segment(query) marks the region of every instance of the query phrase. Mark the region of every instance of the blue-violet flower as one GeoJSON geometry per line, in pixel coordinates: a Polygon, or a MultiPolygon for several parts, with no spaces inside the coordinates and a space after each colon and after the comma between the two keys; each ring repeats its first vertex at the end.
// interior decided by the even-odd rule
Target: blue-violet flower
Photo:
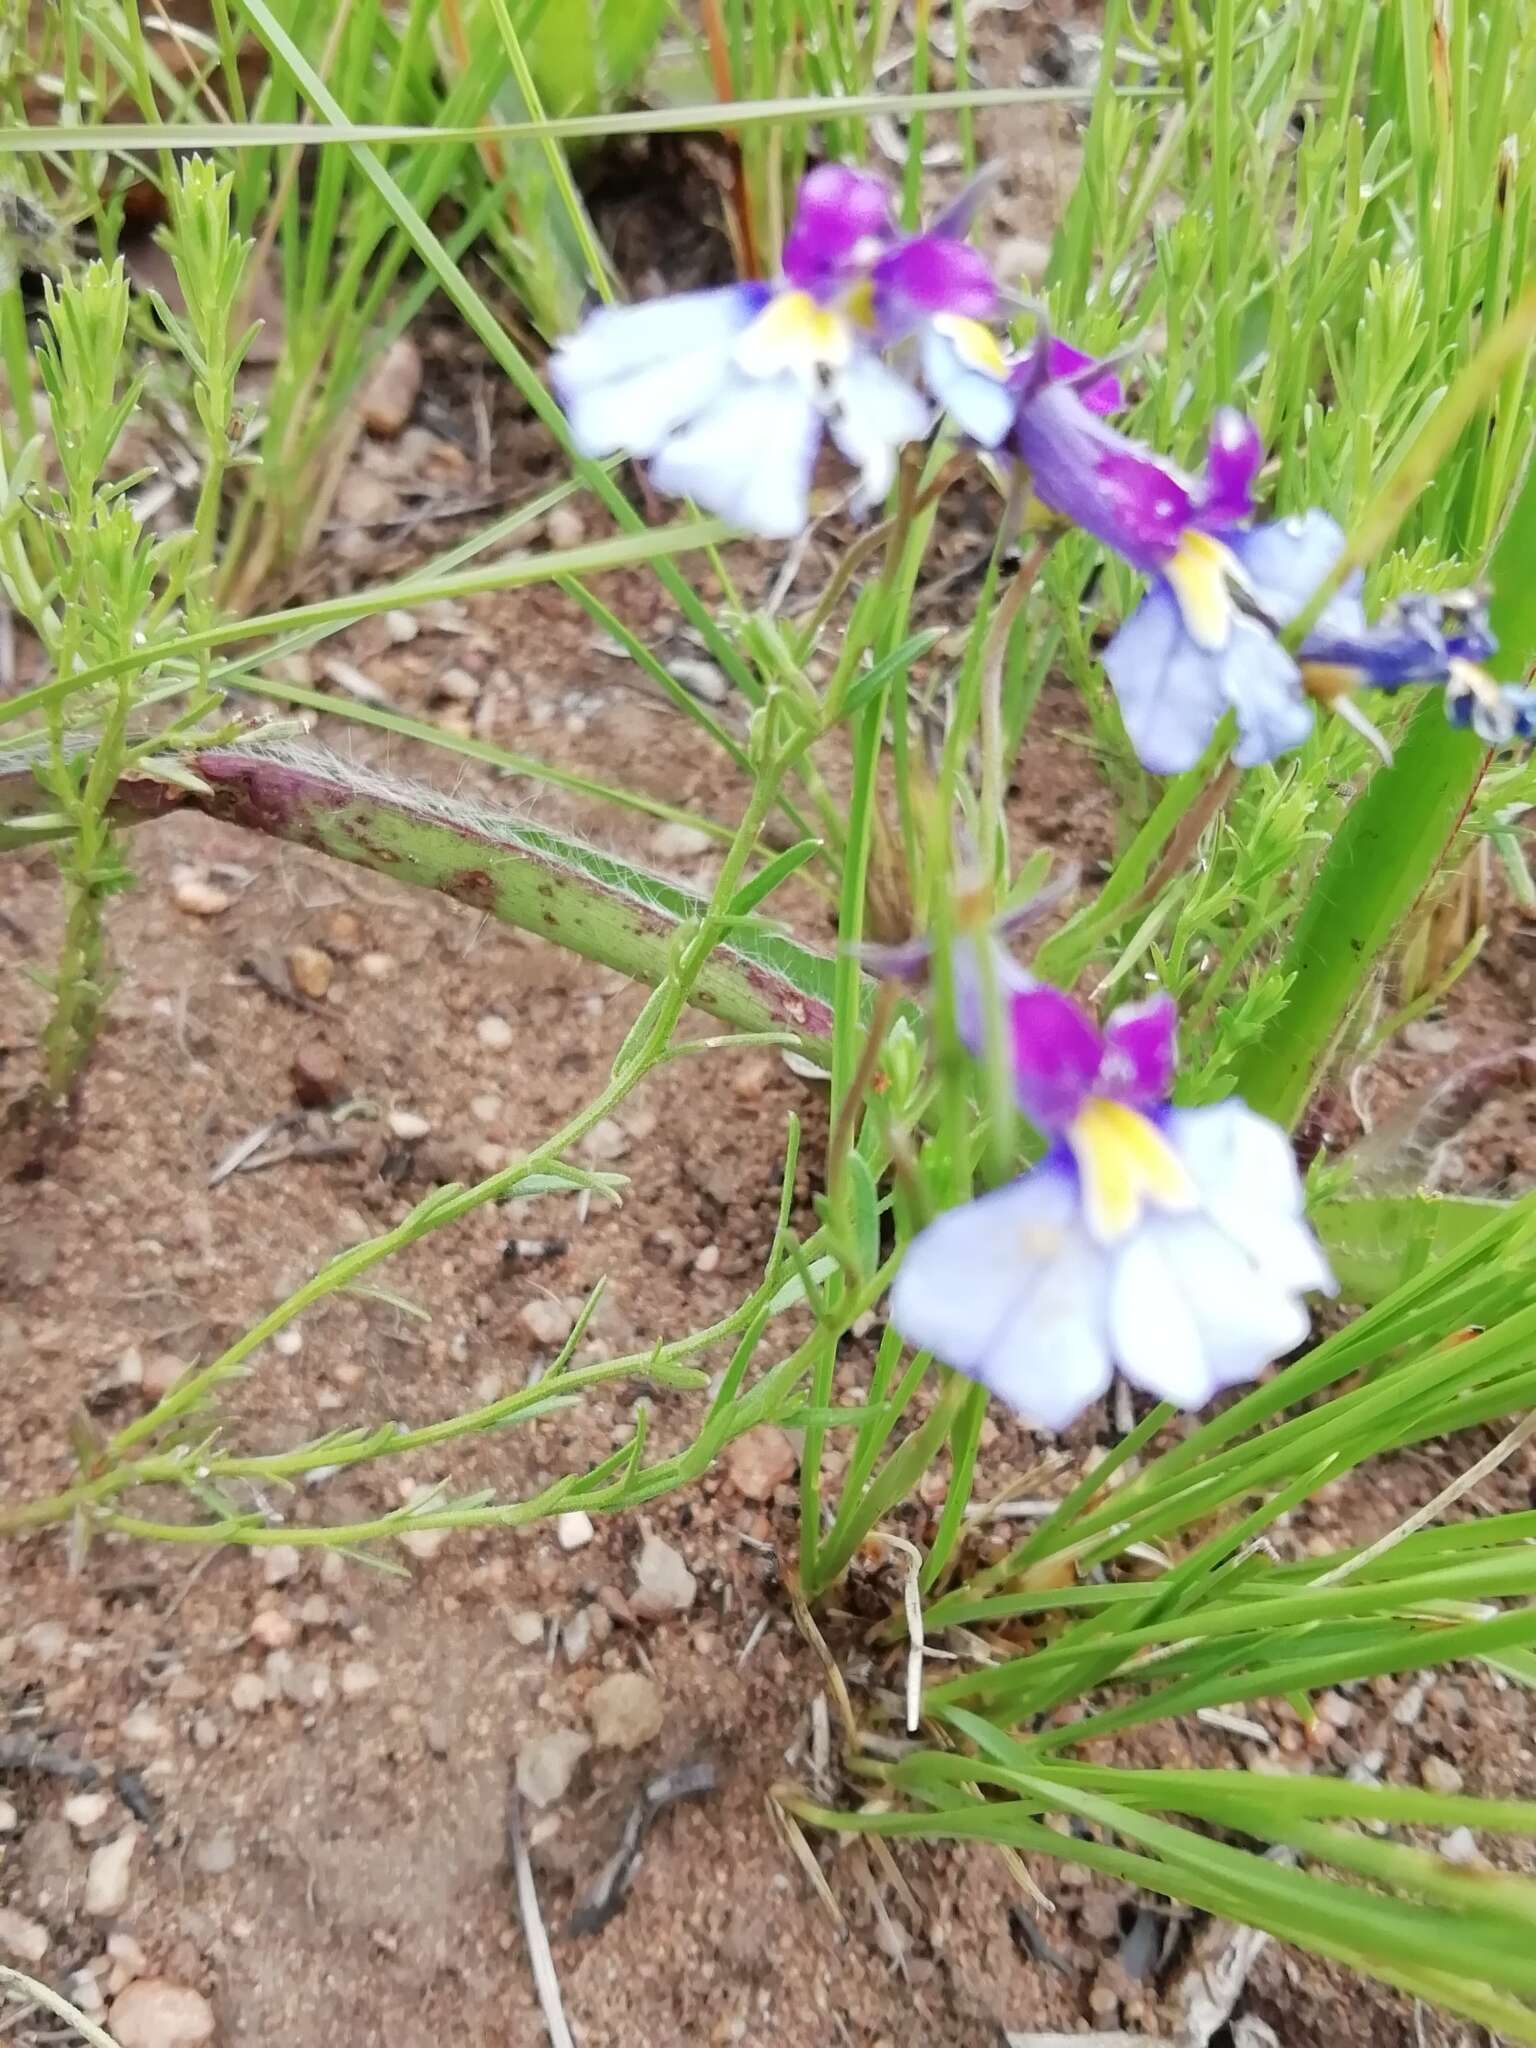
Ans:
{"type": "Polygon", "coordinates": [[[1198,1109],[1172,1109],[1168,1102],[1175,1066],[1175,1009],[1166,995],[1117,1011],[1102,1031],[1070,997],[1032,983],[1005,992],[1016,1086],[1023,1111],[1053,1143],[1041,1163],[1021,1179],[938,1217],[910,1246],[891,1292],[890,1317],[904,1339],[986,1385],[1032,1422],[1060,1430],[1108,1389],[1116,1366],[1131,1383],[1184,1409],[1199,1407],[1222,1388],[1249,1379],[1306,1337],[1310,1317],[1300,1297],[1309,1290],[1334,1291],[1333,1276],[1304,1219],[1300,1178],[1286,1134],[1236,1100],[1198,1109]]]}
{"type": "MultiPolygon", "coordinates": [[[[599,311],[553,353],[550,374],[578,447],[594,458],[620,452],[649,460],[652,484],[767,537],[788,538],[804,528],[816,456],[826,434],[860,473],[856,506],[878,502],[892,484],[899,448],[926,435],[933,415],[925,399],[882,360],[880,350],[916,333],[925,356],[954,328],[953,348],[996,352],[981,319],[995,310],[998,294],[982,259],[942,223],[917,238],[900,235],[885,182],[850,167],[826,163],[803,179],[777,283],[750,282],[599,311]]],[[[985,379],[972,385],[957,373],[948,389],[967,419],[979,417],[985,379]]]]}

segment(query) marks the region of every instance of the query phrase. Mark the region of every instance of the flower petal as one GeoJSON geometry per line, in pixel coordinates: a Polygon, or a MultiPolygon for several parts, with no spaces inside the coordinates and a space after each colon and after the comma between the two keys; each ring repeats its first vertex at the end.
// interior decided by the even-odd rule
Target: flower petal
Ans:
{"type": "Polygon", "coordinates": [[[802,531],[807,521],[809,488],[823,423],[813,398],[798,380],[788,375],[764,381],[743,380],[728,387],[709,409],[666,442],[652,466],[651,477],[658,491],[694,499],[701,507],[745,529],[770,538],[790,538],[802,531]]]}
{"type": "Polygon", "coordinates": [[[932,321],[923,326],[920,348],[923,377],[928,390],[966,436],[982,447],[995,448],[1005,440],[1014,417],[1015,403],[1005,381],[980,365],[966,361],[952,334],[932,321]]]}
{"type": "Polygon", "coordinates": [[[889,1309],[892,1324],[912,1348],[929,1350],[953,1368],[976,1376],[993,1341],[1047,1266],[1078,1232],[1075,1190],[1069,1176],[1042,1169],[983,1197],[945,1212],[933,1221],[909,1246],[891,1290],[889,1309]]]}
{"type": "Polygon", "coordinates": [[[793,221],[783,247],[782,268],[786,279],[800,288],[812,288],[834,282],[842,273],[874,255],[895,230],[892,195],[884,181],[870,174],[836,162],[815,167],[801,180],[793,221]]]}
{"type": "Polygon", "coordinates": [[[832,393],[833,409],[827,422],[834,441],[846,457],[859,468],[861,478],[857,503],[860,508],[883,501],[895,478],[897,450],[927,434],[931,421],[930,409],[922,397],[873,354],[858,352],[836,379],[832,393]]]}
{"type": "Polygon", "coordinates": [[[1215,1389],[1256,1378],[1265,1367],[1306,1340],[1311,1319],[1303,1303],[1209,1218],[1159,1220],[1153,1226],[1160,1255],[1173,1275],[1196,1326],[1215,1389]]]}
{"type": "Polygon", "coordinates": [[[1315,1291],[1333,1295],[1338,1287],[1319,1244],[1304,1221],[1304,1191],[1289,1138],[1279,1127],[1235,1099],[1218,1104],[1172,1112],[1166,1132],[1195,1184],[1204,1210],[1276,1285],[1299,1294],[1315,1291]]]}
{"type": "Polygon", "coordinates": [[[569,387],[560,394],[575,444],[587,456],[599,459],[620,451],[642,460],[655,454],[673,431],[708,408],[734,375],[728,344],[686,352],[587,387],[569,387]]]}
{"type": "Polygon", "coordinates": [[[1010,1407],[1040,1428],[1064,1430],[1111,1385],[1113,1365],[1105,1322],[1106,1260],[1099,1248],[1070,1233],[1061,1247],[1043,1267],[996,1334],[975,1374],[1010,1407]]]}
{"type": "Polygon", "coordinates": [[[1198,648],[1187,634],[1179,608],[1170,588],[1159,578],[1104,651],[1102,662],[1117,698],[1129,738],[1140,762],[1154,774],[1175,774],[1192,767],[1204,751],[1228,702],[1222,684],[1222,655],[1198,648]]]}
{"type": "Polygon", "coordinates": [[[1013,452],[1027,466],[1035,495],[1052,511],[1105,543],[1137,567],[1154,570],[1170,556],[1193,515],[1194,505],[1186,480],[1146,449],[1097,418],[1069,386],[1039,377],[1037,352],[1015,371],[1012,385],[1019,400],[1011,441],[1013,452]]]}
{"type": "MultiPolygon", "coordinates": [[[[1045,1134],[1061,1133],[1081,1111],[1096,1082],[1104,1056],[1104,1040],[1093,1020],[1071,997],[1051,987],[1028,982],[1006,992],[1008,1029],[1011,1042],[1015,1091],[1024,1114],[1045,1134]]],[[[970,1049],[981,1056],[985,1046],[973,1044],[970,1049]]]]}
{"type": "Polygon", "coordinates": [[[896,301],[898,325],[902,304],[918,314],[946,313],[978,321],[989,320],[998,309],[1001,297],[984,255],[959,239],[929,232],[901,242],[880,260],[873,275],[878,298],[896,301]]]}
{"type": "Polygon", "coordinates": [[[1111,1271],[1109,1305],[1110,1333],[1115,1359],[1126,1378],[1143,1390],[1184,1409],[1198,1408],[1211,1397],[1216,1385],[1197,1321],[1185,1294],[1182,1279],[1164,1254],[1164,1229],[1154,1223],[1131,1236],[1114,1256],[1111,1271]]]}
{"type": "Polygon", "coordinates": [[[770,288],[759,283],[672,295],[627,306],[602,308],[556,348],[550,362],[551,381],[563,407],[587,389],[678,358],[717,349],[723,350],[760,313],[771,295],[770,288]]]}
{"type": "Polygon", "coordinates": [[[1291,655],[1260,623],[1241,616],[1235,621],[1230,645],[1221,655],[1212,658],[1219,663],[1222,686],[1236,713],[1240,736],[1231,756],[1236,765],[1245,768],[1271,761],[1305,743],[1314,726],[1314,708],[1301,687],[1300,671],[1291,655]]]}
{"type": "Polygon", "coordinates": [[[1108,368],[1097,379],[1086,377],[1097,365],[1097,359],[1054,335],[1047,343],[1045,364],[1047,376],[1057,380],[1072,379],[1074,388],[1085,407],[1092,413],[1103,415],[1122,409],[1125,403],[1124,387],[1118,373],[1108,368]]]}
{"type": "MultiPolygon", "coordinates": [[[[1286,624],[1302,610],[1336,562],[1345,544],[1344,532],[1332,518],[1317,509],[1227,537],[1227,543],[1246,571],[1255,598],[1266,614],[1281,625],[1286,624]]],[[[1363,627],[1364,615],[1357,598],[1362,583],[1357,573],[1346,582],[1330,605],[1342,599],[1349,610],[1336,616],[1342,630],[1347,619],[1363,627]]],[[[1317,624],[1321,630],[1330,614],[1327,610],[1317,624]]]]}
{"type": "Polygon", "coordinates": [[[1246,523],[1252,516],[1252,486],[1262,463],[1262,444],[1254,423],[1234,408],[1221,408],[1214,418],[1209,443],[1201,504],[1201,523],[1214,531],[1246,523]]]}
{"type": "Polygon", "coordinates": [[[1167,1102],[1176,1069],[1177,1005],[1170,994],[1163,991],[1139,1003],[1119,1007],[1109,1017],[1104,1032],[1107,1049],[1100,1081],[1105,1090],[1121,1102],[1145,1109],[1167,1102]]]}

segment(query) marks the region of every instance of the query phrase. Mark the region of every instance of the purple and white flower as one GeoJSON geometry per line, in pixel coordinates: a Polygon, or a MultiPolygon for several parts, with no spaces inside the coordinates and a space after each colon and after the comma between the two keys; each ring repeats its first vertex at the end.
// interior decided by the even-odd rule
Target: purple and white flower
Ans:
{"type": "Polygon", "coordinates": [[[1374,626],[1366,621],[1358,572],[1333,593],[1295,656],[1280,642],[1280,631],[1300,614],[1337,562],[1345,543],[1339,525],[1320,510],[1255,527],[1251,492],[1262,458],[1254,424],[1233,409],[1217,413],[1203,475],[1195,480],[1097,416],[1089,362],[1066,368],[1039,345],[1014,374],[1017,409],[1008,446],[1028,468],[1034,493],[1050,510],[1093,535],[1151,578],[1151,588],[1105,649],[1104,664],[1137,757],[1154,773],[1180,773],[1198,762],[1226,711],[1235,713],[1238,735],[1232,758],[1240,768],[1267,762],[1302,744],[1313,730],[1313,699],[1330,703],[1359,688],[1395,689],[1408,682],[1443,683],[1454,657],[1476,658],[1490,646],[1484,621],[1470,613],[1455,620],[1442,600],[1406,598],[1374,626]]]}
{"type": "Polygon", "coordinates": [[[1310,1326],[1303,1294],[1334,1291],[1333,1276],[1303,1216],[1302,1188],[1289,1141],[1279,1128],[1235,1100],[1196,1110],[1168,1106],[1175,1067],[1175,1009],[1166,995],[1117,1011],[1101,1031],[1071,997],[1031,983],[1006,991],[1008,1033],[1020,1106],[1052,1143],[1043,1161],[1020,1180],[939,1216],[910,1246],[891,1291],[890,1318],[905,1340],[982,1383],[1039,1426],[1063,1429],[1108,1388],[1117,1367],[1131,1383],[1184,1409],[1198,1408],[1223,1388],[1249,1379],[1304,1339],[1310,1326]]]}
{"type": "Polygon", "coordinates": [[[685,496],[746,530],[781,539],[795,535],[807,523],[811,474],[827,433],[860,474],[859,502],[878,502],[890,488],[900,447],[927,434],[932,417],[927,401],[881,359],[873,280],[881,259],[899,245],[888,187],[866,173],[829,163],[810,172],[802,183],[778,283],[753,282],[600,310],[554,352],[550,374],[578,447],[594,458],[621,452],[649,460],[651,481],[664,494],[685,496]]]}
{"type": "Polygon", "coordinates": [[[1252,529],[1252,487],[1263,456],[1255,427],[1230,408],[1216,415],[1203,476],[1193,479],[1098,416],[1109,407],[1088,402],[1095,389],[1090,362],[1063,374],[1042,343],[1019,365],[1014,378],[1016,411],[1008,447],[1028,469],[1034,493],[1046,507],[1098,539],[1154,580],[1146,597],[1106,650],[1105,664],[1137,755],[1153,772],[1173,773],[1194,765],[1226,709],[1237,713],[1239,766],[1270,759],[1305,740],[1313,722],[1296,663],[1276,638],[1274,627],[1296,613],[1343,541],[1322,514],[1276,527],[1252,529]],[[1287,590],[1311,574],[1287,612],[1287,590]]]}

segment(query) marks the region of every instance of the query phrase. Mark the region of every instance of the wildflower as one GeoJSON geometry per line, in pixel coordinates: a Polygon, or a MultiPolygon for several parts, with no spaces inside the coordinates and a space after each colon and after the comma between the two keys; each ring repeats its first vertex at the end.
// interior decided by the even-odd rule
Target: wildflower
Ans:
{"type": "Polygon", "coordinates": [[[1497,747],[1536,739],[1536,689],[1526,686],[1500,685],[1469,660],[1454,659],[1445,692],[1446,713],[1451,724],[1459,729],[1471,729],[1486,746],[1497,747]]]}
{"type": "Polygon", "coordinates": [[[778,284],[751,282],[599,311],[554,353],[550,372],[578,447],[593,458],[620,452],[650,460],[652,484],[767,537],[788,538],[805,527],[814,464],[825,432],[860,472],[858,502],[878,502],[894,479],[897,450],[927,433],[932,415],[924,399],[880,359],[872,277],[880,260],[898,245],[890,194],[882,180],[832,163],[813,170],[802,182],[778,284]]]}
{"type": "Polygon", "coordinates": [[[1107,1389],[1117,1367],[1131,1383],[1182,1408],[1197,1408],[1223,1387],[1247,1380],[1304,1339],[1310,1325],[1302,1294],[1335,1289],[1327,1263],[1303,1218],[1301,1183],[1286,1134],[1238,1101],[1183,1111],[1167,1104],[1175,1069],[1175,1009],[1166,995],[1115,1012],[1102,1032],[1076,1003],[1055,989],[1034,985],[1007,993],[1007,1017],[1019,1103],[1052,1144],[1043,1161],[1021,1179],[940,1216],[910,1246],[891,1293],[891,1320],[906,1340],[983,1383],[1040,1426],[1062,1429],[1107,1389]]]}

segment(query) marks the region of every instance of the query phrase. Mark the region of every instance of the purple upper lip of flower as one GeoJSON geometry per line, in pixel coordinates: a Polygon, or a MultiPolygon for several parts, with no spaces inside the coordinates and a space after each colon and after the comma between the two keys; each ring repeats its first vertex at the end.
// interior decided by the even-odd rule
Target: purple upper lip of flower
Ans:
{"type": "Polygon", "coordinates": [[[951,236],[930,230],[893,246],[875,265],[873,275],[877,304],[897,326],[914,315],[925,318],[941,313],[977,321],[991,320],[999,310],[1002,299],[985,258],[968,244],[951,236]]]}
{"type": "Polygon", "coordinates": [[[1014,370],[1012,381],[1018,404],[1010,446],[1029,471],[1034,493],[1054,512],[1096,537],[1144,572],[1155,572],[1170,560],[1189,529],[1218,535],[1244,523],[1252,514],[1252,485],[1263,457],[1257,431],[1241,413],[1223,409],[1213,424],[1204,477],[1192,480],[1098,416],[1087,395],[1098,391],[1087,366],[1063,374],[1061,357],[1042,342],[1014,370]]]}
{"type": "Polygon", "coordinates": [[[787,285],[825,298],[867,279],[872,289],[871,315],[882,343],[899,340],[918,322],[940,314],[987,322],[998,314],[1002,298],[984,256],[963,239],[973,197],[969,192],[923,233],[904,235],[897,225],[891,191],[880,177],[831,162],[809,172],[800,185],[794,218],[782,252],[782,275],[787,285]]]}
{"type": "Polygon", "coordinates": [[[836,288],[866,271],[882,249],[893,241],[897,232],[890,189],[879,177],[840,164],[826,163],[810,171],[801,182],[793,221],[782,251],[782,270],[786,282],[796,289],[817,292],[836,288]]]}
{"type": "Polygon", "coordinates": [[[1175,1071],[1176,1004],[1165,993],[1116,1012],[1101,1029],[1071,997],[1049,986],[1037,985],[1007,993],[1007,1023],[1016,1089],[1022,1110],[1043,1133],[1056,1137],[1067,1129],[1092,1097],[1104,1098],[1153,1114],[1167,1104],[1175,1071]]]}

